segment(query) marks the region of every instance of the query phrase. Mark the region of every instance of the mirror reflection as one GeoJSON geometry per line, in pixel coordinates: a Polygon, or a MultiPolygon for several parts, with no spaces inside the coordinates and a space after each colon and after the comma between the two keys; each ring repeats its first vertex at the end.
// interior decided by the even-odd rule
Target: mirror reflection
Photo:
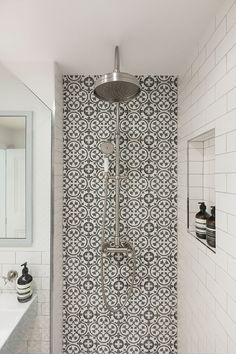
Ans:
{"type": "Polygon", "coordinates": [[[0,197],[0,238],[8,238],[21,239],[26,237],[26,217],[25,208],[26,200],[25,195],[26,173],[26,116],[5,116],[1,115],[0,118],[0,197]]]}

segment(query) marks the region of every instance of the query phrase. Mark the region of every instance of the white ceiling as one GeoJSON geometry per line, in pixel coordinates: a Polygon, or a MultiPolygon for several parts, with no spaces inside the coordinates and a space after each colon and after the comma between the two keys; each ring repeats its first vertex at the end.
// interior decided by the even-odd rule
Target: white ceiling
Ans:
{"type": "Polygon", "coordinates": [[[121,65],[122,70],[137,74],[178,74],[185,60],[201,36],[219,6],[225,0],[0,0],[0,61],[28,61],[53,60],[61,64],[63,71],[69,73],[91,74],[108,72],[113,69],[113,51],[116,44],[120,45],[121,65]]]}

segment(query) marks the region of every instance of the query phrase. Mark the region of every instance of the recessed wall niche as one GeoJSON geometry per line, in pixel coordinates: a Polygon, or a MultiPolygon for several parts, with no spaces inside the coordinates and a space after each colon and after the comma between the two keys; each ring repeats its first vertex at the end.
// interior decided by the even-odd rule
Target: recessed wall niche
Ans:
{"type": "Polygon", "coordinates": [[[215,252],[215,248],[213,248],[207,244],[206,240],[198,238],[195,231],[195,216],[199,209],[199,202],[204,202],[207,208],[207,212],[211,215],[211,206],[215,206],[215,130],[212,129],[188,141],[187,147],[188,165],[188,182],[187,205],[187,222],[188,232],[214,252],[215,252]]]}

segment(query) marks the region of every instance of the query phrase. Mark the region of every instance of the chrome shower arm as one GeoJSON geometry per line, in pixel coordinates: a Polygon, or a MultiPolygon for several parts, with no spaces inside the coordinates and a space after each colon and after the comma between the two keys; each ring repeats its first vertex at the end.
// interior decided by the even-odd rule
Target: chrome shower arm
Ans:
{"type": "Polygon", "coordinates": [[[114,72],[119,72],[120,70],[120,63],[119,52],[119,48],[117,45],[115,48],[115,61],[114,68],[114,72]]]}

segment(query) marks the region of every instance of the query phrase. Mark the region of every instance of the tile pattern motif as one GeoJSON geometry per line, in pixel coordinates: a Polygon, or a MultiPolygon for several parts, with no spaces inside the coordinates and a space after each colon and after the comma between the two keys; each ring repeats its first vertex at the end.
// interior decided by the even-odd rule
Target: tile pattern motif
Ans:
{"type": "MultiPolygon", "coordinates": [[[[136,254],[136,271],[134,293],[127,306],[119,312],[111,313],[103,306],[100,271],[101,254],[100,250],[103,208],[104,204],[103,175],[103,157],[100,151],[100,142],[108,140],[114,143],[115,136],[116,106],[97,100],[93,93],[93,87],[96,76],[64,76],[64,232],[63,243],[64,257],[63,266],[64,286],[63,309],[63,353],[127,354],[146,353],[173,354],[177,353],[177,319],[176,315],[177,301],[177,234],[176,230],[177,210],[177,78],[172,76],[139,76],[142,90],[138,98],[120,106],[121,145],[120,150],[121,174],[127,178],[122,179],[120,208],[121,238],[134,242],[136,254]]],[[[120,255],[105,260],[106,272],[105,282],[109,303],[115,306],[124,302],[128,285],[131,281],[132,261],[126,257],[120,255]]],[[[109,185],[108,209],[106,223],[106,237],[114,237],[115,191],[112,180],[109,185]]],[[[114,174],[115,162],[112,155],[110,172],[114,174]]]]}

